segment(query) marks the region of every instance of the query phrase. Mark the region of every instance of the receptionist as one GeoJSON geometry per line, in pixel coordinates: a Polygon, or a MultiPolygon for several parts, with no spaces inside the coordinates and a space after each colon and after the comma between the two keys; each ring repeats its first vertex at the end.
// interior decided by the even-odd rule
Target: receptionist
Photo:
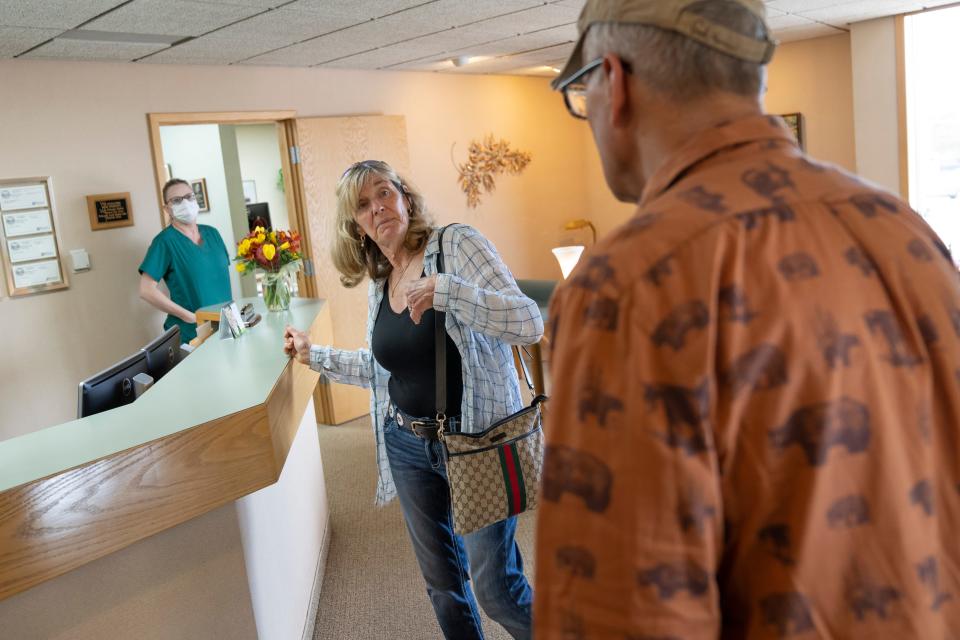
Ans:
{"type": "Polygon", "coordinates": [[[196,336],[196,309],[232,300],[229,271],[230,258],[221,236],[215,228],[197,223],[199,207],[191,186],[183,179],[171,179],[162,187],[163,210],[169,217],[171,223],[154,238],[139,268],[140,278],[139,293],[141,298],[159,310],[168,313],[163,329],[178,325],[180,329],[181,342],[188,342],[196,336]],[[169,297],[158,287],[159,280],[164,280],[170,293],[169,297]]]}

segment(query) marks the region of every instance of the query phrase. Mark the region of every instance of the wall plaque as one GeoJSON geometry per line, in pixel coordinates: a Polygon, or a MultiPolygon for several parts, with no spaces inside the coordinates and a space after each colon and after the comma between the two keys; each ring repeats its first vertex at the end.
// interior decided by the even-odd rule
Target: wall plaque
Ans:
{"type": "Polygon", "coordinates": [[[132,206],[129,192],[115,193],[92,195],[86,196],[91,227],[92,230],[100,230],[133,225],[134,223],[132,206]]]}

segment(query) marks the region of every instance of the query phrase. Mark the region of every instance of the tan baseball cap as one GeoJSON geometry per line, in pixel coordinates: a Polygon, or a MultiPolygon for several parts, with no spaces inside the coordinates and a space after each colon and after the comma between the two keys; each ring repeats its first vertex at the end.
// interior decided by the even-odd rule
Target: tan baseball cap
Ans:
{"type": "MultiPolygon", "coordinates": [[[[769,39],[759,40],[735,32],[704,17],[688,11],[689,7],[702,0],[587,0],[578,21],[579,38],[572,54],[564,68],[551,85],[556,89],[584,65],[583,48],[586,33],[590,26],[596,23],[640,24],[654,26],[679,33],[700,43],[736,58],[764,65],[772,58],[777,42],[769,39]]],[[[728,0],[735,2],[753,13],[762,21],[766,22],[766,12],[762,0],[728,0]]]]}

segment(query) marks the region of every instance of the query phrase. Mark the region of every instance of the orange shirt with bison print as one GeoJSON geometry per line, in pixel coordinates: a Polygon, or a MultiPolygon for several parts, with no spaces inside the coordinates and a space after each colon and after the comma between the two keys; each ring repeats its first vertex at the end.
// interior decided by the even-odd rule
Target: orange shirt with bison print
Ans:
{"type": "Polygon", "coordinates": [[[547,449],[538,527],[535,627],[539,639],[697,640],[707,638],[960,639],[960,280],[947,250],[923,220],[897,198],[836,168],[807,159],[778,118],[758,116],[723,124],[701,135],[667,162],[648,183],[635,216],[591,249],[555,296],[550,308],[553,392],[546,425],[547,449]]]}

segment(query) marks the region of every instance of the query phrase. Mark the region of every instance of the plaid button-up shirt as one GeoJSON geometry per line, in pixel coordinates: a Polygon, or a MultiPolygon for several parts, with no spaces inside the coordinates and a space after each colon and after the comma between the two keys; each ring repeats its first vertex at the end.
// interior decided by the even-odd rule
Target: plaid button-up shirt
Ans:
{"type": "MultiPolygon", "coordinates": [[[[443,236],[444,274],[438,274],[434,296],[434,310],[446,312],[446,330],[458,348],[462,363],[463,392],[461,410],[463,432],[477,433],[521,408],[523,403],[510,345],[537,343],[543,334],[543,322],[536,303],[521,293],[512,274],[491,243],[476,230],[466,225],[456,224],[448,226],[443,236]]],[[[370,348],[373,328],[382,299],[385,281],[381,279],[369,282],[366,348],[355,350],[343,350],[328,346],[314,346],[311,351],[311,367],[337,382],[362,386],[371,389],[371,415],[375,434],[379,475],[376,503],[382,505],[393,499],[396,493],[386,453],[383,430],[388,402],[388,382],[390,374],[377,363],[370,348]]],[[[438,230],[435,230],[428,241],[424,256],[424,272],[428,277],[437,273],[438,230]]]]}

